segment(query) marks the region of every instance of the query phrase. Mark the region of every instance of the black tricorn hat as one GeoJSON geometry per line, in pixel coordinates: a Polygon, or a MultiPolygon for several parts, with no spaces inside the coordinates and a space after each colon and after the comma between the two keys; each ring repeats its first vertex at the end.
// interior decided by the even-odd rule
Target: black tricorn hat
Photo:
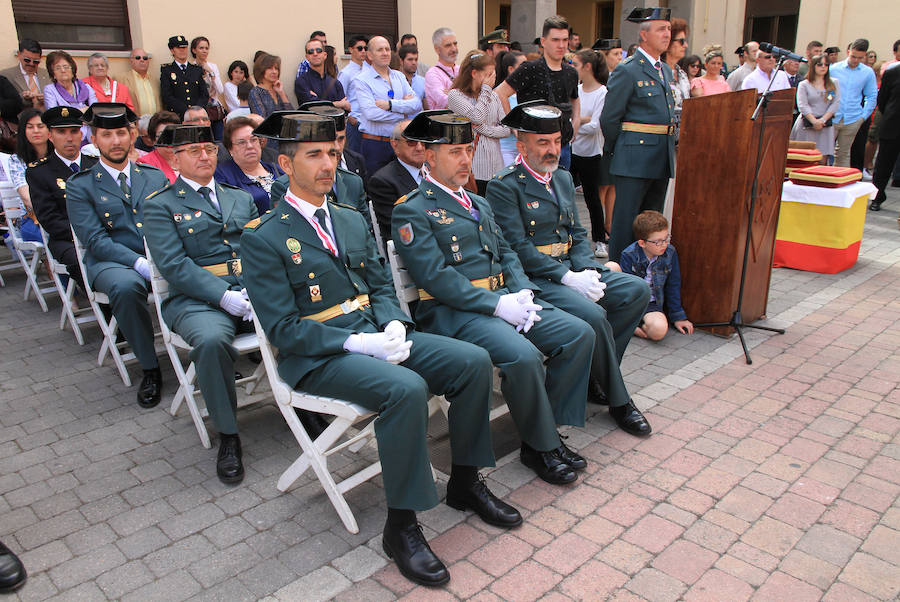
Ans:
{"type": "Polygon", "coordinates": [[[106,103],[96,102],[88,107],[81,117],[84,123],[93,127],[104,129],[115,129],[123,127],[127,127],[138,119],[137,115],[123,103],[106,103]]]}
{"type": "Polygon", "coordinates": [[[346,114],[344,110],[335,106],[332,101],[322,100],[306,102],[300,105],[299,110],[311,112],[323,116],[332,118],[335,122],[335,127],[336,131],[344,131],[346,128],[346,114]]]}
{"type": "Polygon", "coordinates": [[[169,124],[161,132],[155,146],[174,147],[197,143],[216,143],[210,126],[181,125],[169,124]]]}
{"type": "Polygon", "coordinates": [[[593,50],[602,51],[606,51],[619,48],[622,48],[621,39],[599,39],[593,44],[592,48],[593,50]]]}
{"type": "Polygon", "coordinates": [[[168,41],[168,48],[170,49],[176,47],[186,47],[189,45],[187,39],[182,35],[178,35],[174,36],[171,36],[168,41]]]}
{"type": "Polygon", "coordinates": [[[744,55],[746,51],[744,46],[742,45],[737,48],[734,52],[734,54],[742,56],[744,55]]]}
{"type": "Polygon", "coordinates": [[[561,110],[542,99],[538,99],[520,104],[515,107],[501,120],[500,124],[522,132],[539,133],[553,133],[561,131],[561,120],[563,115],[561,110]]]}
{"type": "Polygon", "coordinates": [[[627,21],[637,23],[648,21],[660,20],[669,21],[671,14],[671,9],[658,7],[654,7],[652,8],[634,8],[626,19],[627,21]]]}
{"type": "Polygon", "coordinates": [[[276,111],[271,114],[252,132],[258,136],[279,141],[290,142],[332,142],[336,140],[336,130],[334,118],[307,111],[276,111]]]}
{"type": "Polygon", "coordinates": [[[468,144],[474,141],[472,126],[470,120],[447,109],[424,111],[415,116],[403,131],[403,137],[408,140],[422,142],[426,144],[468,144]]]}
{"type": "Polygon", "coordinates": [[[82,118],[83,114],[79,109],[65,106],[57,106],[46,110],[41,116],[42,121],[48,128],[77,127],[83,126],[82,118]]]}
{"type": "Polygon", "coordinates": [[[839,53],[841,48],[833,46],[831,47],[827,47],[824,51],[825,54],[839,53]]]}

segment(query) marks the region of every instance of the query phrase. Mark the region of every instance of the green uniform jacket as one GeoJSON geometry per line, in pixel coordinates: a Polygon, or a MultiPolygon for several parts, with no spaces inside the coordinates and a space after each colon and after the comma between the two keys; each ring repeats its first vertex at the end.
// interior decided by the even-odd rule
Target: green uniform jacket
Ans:
{"type": "Polygon", "coordinates": [[[74,231],[85,248],[84,260],[88,281],[91,285],[98,274],[110,267],[133,267],[136,260],[144,255],[143,228],[143,208],[147,198],[168,184],[168,180],[161,170],[147,165],[130,164],[131,193],[127,197],[118,184],[98,161],[93,167],[72,176],[66,183],[66,199],[68,216],[74,231]]]}
{"type": "Polygon", "coordinates": [[[225,292],[230,289],[237,290],[241,289],[240,278],[233,275],[217,276],[200,267],[219,264],[240,257],[240,239],[244,226],[259,215],[250,193],[220,182],[215,184],[216,197],[220,206],[218,210],[180,178],[147,200],[145,208],[145,237],[157,267],[170,286],[169,296],[164,305],[175,313],[185,297],[204,301],[216,308],[225,292]]]}
{"type": "MultiPolygon", "coordinates": [[[[613,152],[610,170],[612,174],[637,178],[654,179],[674,177],[675,136],[667,134],[653,134],[621,130],[622,121],[670,126],[675,124],[675,100],[670,85],[660,80],[659,73],[642,52],[638,52],[620,63],[610,76],[600,122],[604,137],[604,153],[613,152]]],[[[670,68],[663,61],[662,68],[667,82],[672,82],[674,77],[670,68]]]]}
{"type": "Polygon", "coordinates": [[[528,279],[518,258],[505,240],[487,201],[471,192],[467,194],[480,213],[478,221],[454,198],[428,180],[422,180],[418,188],[398,201],[392,213],[392,232],[396,247],[414,281],[436,299],[417,303],[416,320],[429,332],[454,332],[473,318],[471,312],[492,316],[501,295],[528,288],[537,294],[541,289],[528,279]],[[495,292],[473,286],[469,281],[502,274],[506,285],[495,292]]]}
{"type": "Polygon", "coordinates": [[[609,270],[594,260],[587,234],[578,220],[573,180],[569,172],[562,169],[555,171],[551,179],[552,194],[528,172],[524,164],[507,166],[496,174],[487,184],[486,196],[507,241],[516,252],[528,276],[534,278],[544,278],[559,283],[567,271],[581,271],[585,269],[609,270]],[[538,251],[536,247],[555,243],[572,243],[567,255],[556,258],[538,251]]]}
{"type": "Polygon", "coordinates": [[[324,248],[313,228],[302,215],[285,203],[263,216],[259,225],[245,230],[242,237],[242,260],[243,278],[256,314],[270,341],[279,351],[279,374],[294,387],[307,373],[329,360],[331,355],[345,353],[343,345],[348,336],[355,333],[381,331],[388,322],[396,319],[410,325],[410,321],[400,308],[390,275],[380,260],[372,237],[368,234],[365,221],[352,207],[329,203],[328,208],[340,255],[336,257],[324,248]],[[372,305],[368,309],[351,312],[324,322],[301,318],[321,311],[361,294],[368,294],[372,305]]]}
{"type": "MultiPolygon", "coordinates": [[[[330,202],[350,205],[363,215],[370,231],[372,231],[371,217],[368,208],[368,202],[362,178],[356,174],[338,167],[335,176],[337,195],[333,188],[328,194],[330,202]]],[[[282,200],[289,186],[289,177],[286,173],[275,180],[271,188],[270,196],[273,209],[282,200]]]]}

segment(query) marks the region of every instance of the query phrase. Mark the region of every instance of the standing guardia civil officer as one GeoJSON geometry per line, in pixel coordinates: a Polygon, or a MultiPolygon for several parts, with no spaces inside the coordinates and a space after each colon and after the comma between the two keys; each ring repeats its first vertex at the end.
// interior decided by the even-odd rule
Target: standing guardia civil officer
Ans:
{"type": "Polygon", "coordinates": [[[236,409],[234,362],[239,355],[232,345],[235,334],[242,330],[247,332],[252,310],[240,283],[240,238],[244,225],[259,216],[250,193],[214,180],[217,151],[211,128],[207,126],[171,126],[163,131],[157,144],[172,147],[180,176],[173,183],[151,197],[145,205],[145,235],[148,247],[161,274],[169,284],[169,297],[163,302],[162,315],[168,325],[192,347],[189,356],[196,366],[197,380],[211,418],[221,437],[216,471],[223,483],[236,483],[243,479],[242,454],[235,413],[236,409]]]}
{"type": "Polygon", "coordinates": [[[182,117],[190,106],[205,107],[209,101],[209,92],[204,79],[204,69],[198,65],[188,62],[188,41],[183,35],[169,37],[168,47],[173,56],[173,62],[162,65],[160,71],[160,92],[164,108],[182,117]]]}
{"type": "Polygon", "coordinates": [[[609,258],[617,262],[622,251],[633,241],[632,223],[639,212],[646,210],[662,211],[669,178],[674,177],[675,101],[670,84],[675,76],[660,56],[668,47],[671,35],[669,19],[670,8],[635,8],[626,20],[640,24],[640,44],[636,52],[620,63],[610,76],[606,98],[600,121],[605,140],[604,153],[612,153],[610,173],[615,175],[616,201],[612,218],[609,258]]]}
{"type": "Polygon", "coordinates": [[[100,152],[100,160],[91,168],[72,176],[67,182],[66,197],[68,216],[75,234],[85,248],[85,279],[93,289],[107,294],[119,328],[130,345],[144,372],[137,394],[139,406],[149,408],[158,404],[161,396],[162,378],[154,346],[154,333],[147,302],[150,274],[148,262],[144,256],[143,227],[143,211],[147,197],[169,184],[163,172],[150,166],[133,164],[128,158],[132,143],[130,125],[138,117],[122,103],[94,103],[84,114],[83,121],[91,127],[93,143],[100,152]]]}
{"type": "Polygon", "coordinates": [[[375,430],[388,509],[382,548],[409,580],[426,585],[440,585],[450,579],[447,569],[430,548],[416,520],[416,512],[438,504],[426,443],[429,392],[443,395],[452,403],[449,415],[452,468],[447,490],[447,504],[457,509],[471,508],[487,523],[509,529],[522,523],[520,513],[494,496],[479,477],[476,467],[494,465],[489,425],[492,372],[489,354],[472,344],[418,332],[400,309],[388,271],[383,267],[364,219],[351,207],[325,201],[334,179],[337,156],[334,119],[310,113],[275,113],[256,129],[256,134],[280,140],[278,163],[289,177],[291,185],[279,207],[262,217],[258,227],[245,229],[242,239],[244,280],[258,320],[279,353],[279,374],[291,386],[309,393],[335,397],[359,404],[378,413],[375,430]]]}
{"type": "Polygon", "coordinates": [[[587,323],[534,297],[541,289],[528,279],[516,255],[504,239],[488,202],[462,188],[470,174],[473,151],[473,135],[470,121],[447,110],[422,112],[405,128],[404,137],[425,143],[430,173],[411,194],[398,200],[392,214],[393,241],[420,292],[415,317],[424,330],[467,341],[486,349],[501,372],[501,388],[522,440],[520,459],[546,481],[557,484],[572,483],[577,477],[574,471],[586,467],[586,461],[561,442],[556,425],[583,426],[594,333],[587,323]]]}
{"type": "Polygon", "coordinates": [[[568,171],[557,169],[561,148],[561,110],[542,101],[533,101],[516,106],[500,123],[517,131],[520,161],[502,170],[488,182],[486,194],[506,240],[516,253],[528,277],[540,287],[541,298],[589,323],[596,334],[589,387],[589,399],[609,405],[610,414],[624,431],[637,435],[650,434],[651,427],[632,401],[625,386],[619,366],[626,347],[649,302],[649,288],[643,280],[635,276],[612,271],[595,260],[589,239],[578,220],[573,180],[568,171]]]}

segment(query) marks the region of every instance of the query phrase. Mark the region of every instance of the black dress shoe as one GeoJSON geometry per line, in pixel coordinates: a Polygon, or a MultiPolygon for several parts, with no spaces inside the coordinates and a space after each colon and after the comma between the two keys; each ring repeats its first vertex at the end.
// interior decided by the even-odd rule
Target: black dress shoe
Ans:
{"type": "Polygon", "coordinates": [[[383,550],[388,557],[394,560],[400,572],[408,579],[416,583],[427,586],[439,586],[449,581],[450,577],[448,570],[443,563],[432,551],[425,538],[420,525],[414,523],[398,529],[390,528],[386,523],[383,535],[383,550]]]}
{"type": "Polygon", "coordinates": [[[318,438],[330,424],[322,414],[297,408],[294,408],[297,415],[300,421],[310,438],[314,440],[318,438]]]}
{"type": "Polygon", "coordinates": [[[900,188],[900,179],[893,179],[891,183],[891,186],[895,188],[900,188]]]}
{"type": "Polygon", "coordinates": [[[0,541],[0,593],[7,593],[15,590],[24,584],[27,578],[27,574],[24,566],[18,557],[0,541]]]}
{"type": "Polygon", "coordinates": [[[521,524],[523,520],[520,514],[515,508],[496,497],[488,488],[482,475],[478,474],[476,480],[466,485],[457,486],[452,477],[448,483],[446,503],[452,508],[462,511],[469,509],[473,510],[486,523],[503,528],[515,527],[521,524]]]}
{"type": "Polygon", "coordinates": [[[586,468],[587,464],[586,460],[577,453],[569,448],[562,440],[568,438],[560,434],[561,444],[555,451],[560,458],[574,470],[582,470],[586,468]]]}
{"type": "Polygon", "coordinates": [[[876,212],[881,210],[882,201],[877,199],[871,201],[869,208],[870,211],[876,212]]]}
{"type": "Polygon", "coordinates": [[[532,469],[543,480],[552,484],[567,484],[575,481],[577,476],[571,467],[559,457],[556,450],[540,452],[523,443],[520,452],[520,459],[522,463],[532,469]]]}
{"type": "Polygon", "coordinates": [[[233,484],[241,482],[244,476],[244,471],[242,463],[242,451],[240,439],[237,434],[230,435],[226,434],[220,434],[220,445],[217,460],[217,474],[220,480],[226,484],[233,484]]]}
{"type": "Polygon", "coordinates": [[[591,378],[589,381],[587,400],[588,402],[600,405],[608,406],[609,403],[605,392],[595,379],[591,378]]]}
{"type": "Polygon", "coordinates": [[[152,408],[159,404],[161,398],[162,384],[161,370],[158,368],[145,371],[137,392],[137,400],[140,407],[145,408],[152,408]]]}
{"type": "Polygon", "coordinates": [[[641,412],[635,407],[634,402],[630,400],[624,406],[610,407],[609,411],[614,420],[621,429],[631,434],[641,436],[649,435],[652,431],[648,422],[641,412]]]}

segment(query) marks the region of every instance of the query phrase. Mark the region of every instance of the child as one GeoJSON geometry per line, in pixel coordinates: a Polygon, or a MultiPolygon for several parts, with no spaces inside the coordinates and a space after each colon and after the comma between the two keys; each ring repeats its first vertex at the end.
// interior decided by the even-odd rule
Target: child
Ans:
{"type": "Polygon", "coordinates": [[[620,263],[623,272],[637,275],[647,281],[651,291],[650,302],[641,324],[635,329],[635,335],[653,340],[661,340],[667,333],[669,319],[673,322],[676,329],[683,334],[693,334],[693,324],[689,321],[681,304],[681,282],[680,269],[676,250],[670,243],[668,223],[665,217],[657,211],[644,211],[635,218],[633,229],[636,240],[621,253],[620,263]]]}
{"type": "Polygon", "coordinates": [[[237,97],[239,101],[239,107],[229,112],[226,116],[225,121],[240,116],[248,116],[251,112],[249,106],[249,94],[253,87],[251,83],[247,81],[242,81],[237,86],[237,97]]]}

